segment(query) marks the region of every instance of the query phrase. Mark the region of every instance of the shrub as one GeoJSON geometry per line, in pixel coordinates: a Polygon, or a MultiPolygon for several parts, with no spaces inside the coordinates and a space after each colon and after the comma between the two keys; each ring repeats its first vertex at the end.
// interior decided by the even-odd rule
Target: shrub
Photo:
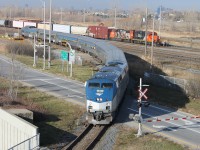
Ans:
{"type": "Polygon", "coordinates": [[[187,84],[188,93],[189,95],[195,98],[200,98],[200,79],[196,78],[197,79],[192,79],[188,80],[188,86],[187,84]]]}
{"type": "MultiPolygon", "coordinates": [[[[6,47],[6,48],[9,54],[10,53],[20,55],[24,55],[34,57],[34,51],[33,44],[26,40],[25,41],[21,41],[19,42],[13,41],[7,44],[6,47]]],[[[44,50],[43,52],[43,47],[39,47],[41,48],[37,48],[37,52],[36,54],[39,58],[43,58],[44,50]]],[[[47,60],[48,56],[48,48],[46,48],[45,57],[47,60]]],[[[51,53],[51,57],[53,60],[54,56],[53,53],[51,53]]]]}

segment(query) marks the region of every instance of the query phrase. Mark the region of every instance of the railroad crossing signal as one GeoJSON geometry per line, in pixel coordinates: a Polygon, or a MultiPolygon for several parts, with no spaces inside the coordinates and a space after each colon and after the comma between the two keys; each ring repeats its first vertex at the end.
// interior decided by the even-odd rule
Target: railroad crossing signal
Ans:
{"type": "Polygon", "coordinates": [[[129,114],[129,118],[134,120],[137,121],[138,121],[138,126],[139,124],[138,129],[137,137],[138,137],[142,136],[143,132],[142,134],[142,119],[143,121],[142,116],[142,108],[141,108],[144,103],[145,108],[146,107],[147,107],[151,104],[146,101],[142,101],[142,97],[145,97],[143,98],[147,99],[149,98],[145,95],[148,90],[147,87],[143,92],[142,87],[145,86],[150,86],[148,85],[143,85],[142,82],[142,78],[140,78],[140,80],[139,91],[138,89],[139,93],[138,104],[139,114],[133,115],[134,114],[129,114]]]}
{"type": "Polygon", "coordinates": [[[142,99],[143,96],[147,101],[148,97],[145,95],[148,90],[147,88],[143,91],[140,89],[138,90],[140,94],[139,99],[138,97],[139,100],[142,99]]]}
{"type": "MultiPolygon", "coordinates": [[[[149,98],[145,95],[148,90],[147,88],[143,91],[142,92],[142,87],[145,86],[150,86],[148,85],[143,85],[142,82],[142,78],[140,78],[140,80],[139,91],[138,89],[139,93],[138,104],[139,112],[138,117],[139,115],[140,121],[137,123],[139,124],[137,136],[139,137],[142,136],[143,132],[142,134],[142,121],[141,123],[142,117],[142,108],[141,110],[142,104],[142,97],[146,98],[145,99],[149,98]]],[[[147,107],[149,106],[149,102],[148,104],[144,103],[144,106],[147,107]]]]}

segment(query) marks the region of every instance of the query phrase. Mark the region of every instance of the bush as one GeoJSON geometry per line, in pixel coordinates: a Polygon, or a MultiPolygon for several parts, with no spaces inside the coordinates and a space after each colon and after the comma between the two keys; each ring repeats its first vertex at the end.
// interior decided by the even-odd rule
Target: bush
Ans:
{"type": "MultiPolygon", "coordinates": [[[[14,41],[9,43],[6,45],[6,48],[9,54],[10,53],[20,55],[24,55],[34,57],[34,51],[33,44],[28,41],[22,41],[18,42],[14,41]]],[[[41,48],[37,48],[37,52],[36,54],[39,58],[43,58],[43,47],[39,47],[41,48]]],[[[48,57],[48,48],[46,48],[45,56],[47,60],[48,57]]],[[[54,56],[53,53],[51,53],[51,57],[53,60],[54,56]]]]}
{"type": "Polygon", "coordinates": [[[188,90],[188,94],[193,97],[196,98],[200,98],[200,79],[192,79],[188,80],[188,86],[187,84],[188,88],[187,87],[188,90]]]}
{"type": "Polygon", "coordinates": [[[32,56],[34,55],[33,51],[34,53],[33,45],[32,47],[31,43],[22,41],[20,42],[11,42],[6,45],[6,48],[9,53],[17,54],[18,55],[23,55],[32,56]]]}

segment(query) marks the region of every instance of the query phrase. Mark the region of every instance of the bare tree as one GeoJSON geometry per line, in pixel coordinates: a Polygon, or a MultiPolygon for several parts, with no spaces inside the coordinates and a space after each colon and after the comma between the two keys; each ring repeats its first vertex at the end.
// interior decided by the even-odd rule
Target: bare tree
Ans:
{"type": "Polygon", "coordinates": [[[20,63],[16,61],[16,53],[14,52],[19,51],[15,49],[18,47],[12,47],[14,48],[10,49],[11,53],[10,52],[11,56],[11,61],[9,73],[9,82],[8,97],[9,97],[11,101],[15,101],[17,98],[18,93],[19,89],[19,84],[20,84],[19,82],[23,77],[24,66],[20,63]]]}

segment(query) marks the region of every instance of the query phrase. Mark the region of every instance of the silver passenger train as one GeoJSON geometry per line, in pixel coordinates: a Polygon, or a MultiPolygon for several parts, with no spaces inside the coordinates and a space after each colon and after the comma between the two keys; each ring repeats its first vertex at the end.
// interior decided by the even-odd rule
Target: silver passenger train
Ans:
{"type": "MultiPolygon", "coordinates": [[[[125,93],[129,81],[128,68],[128,64],[124,54],[120,49],[110,44],[106,41],[95,39],[88,37],[52,31],[52,42],[57,43],[61,42],[63,40],[67,40],[74,49],[78,49],[86,51],[97,57],[102,60],[105,65],[87,81],[85,85],[86,95],[86,106],[87,114],[86,119],[89,124],[110,124],[113,120],[116,115],[116,113],[125,93]]],[[[43,39],[43,34],[44,36],[43,30],[39,29],[29,26],[28,26],[21,29],[21,34],[26,37],[33,37],[34,34],[38,38],[43,39]]],[[[46,37],[48,37],[48,30],[46,33],[46,37]]]]}

